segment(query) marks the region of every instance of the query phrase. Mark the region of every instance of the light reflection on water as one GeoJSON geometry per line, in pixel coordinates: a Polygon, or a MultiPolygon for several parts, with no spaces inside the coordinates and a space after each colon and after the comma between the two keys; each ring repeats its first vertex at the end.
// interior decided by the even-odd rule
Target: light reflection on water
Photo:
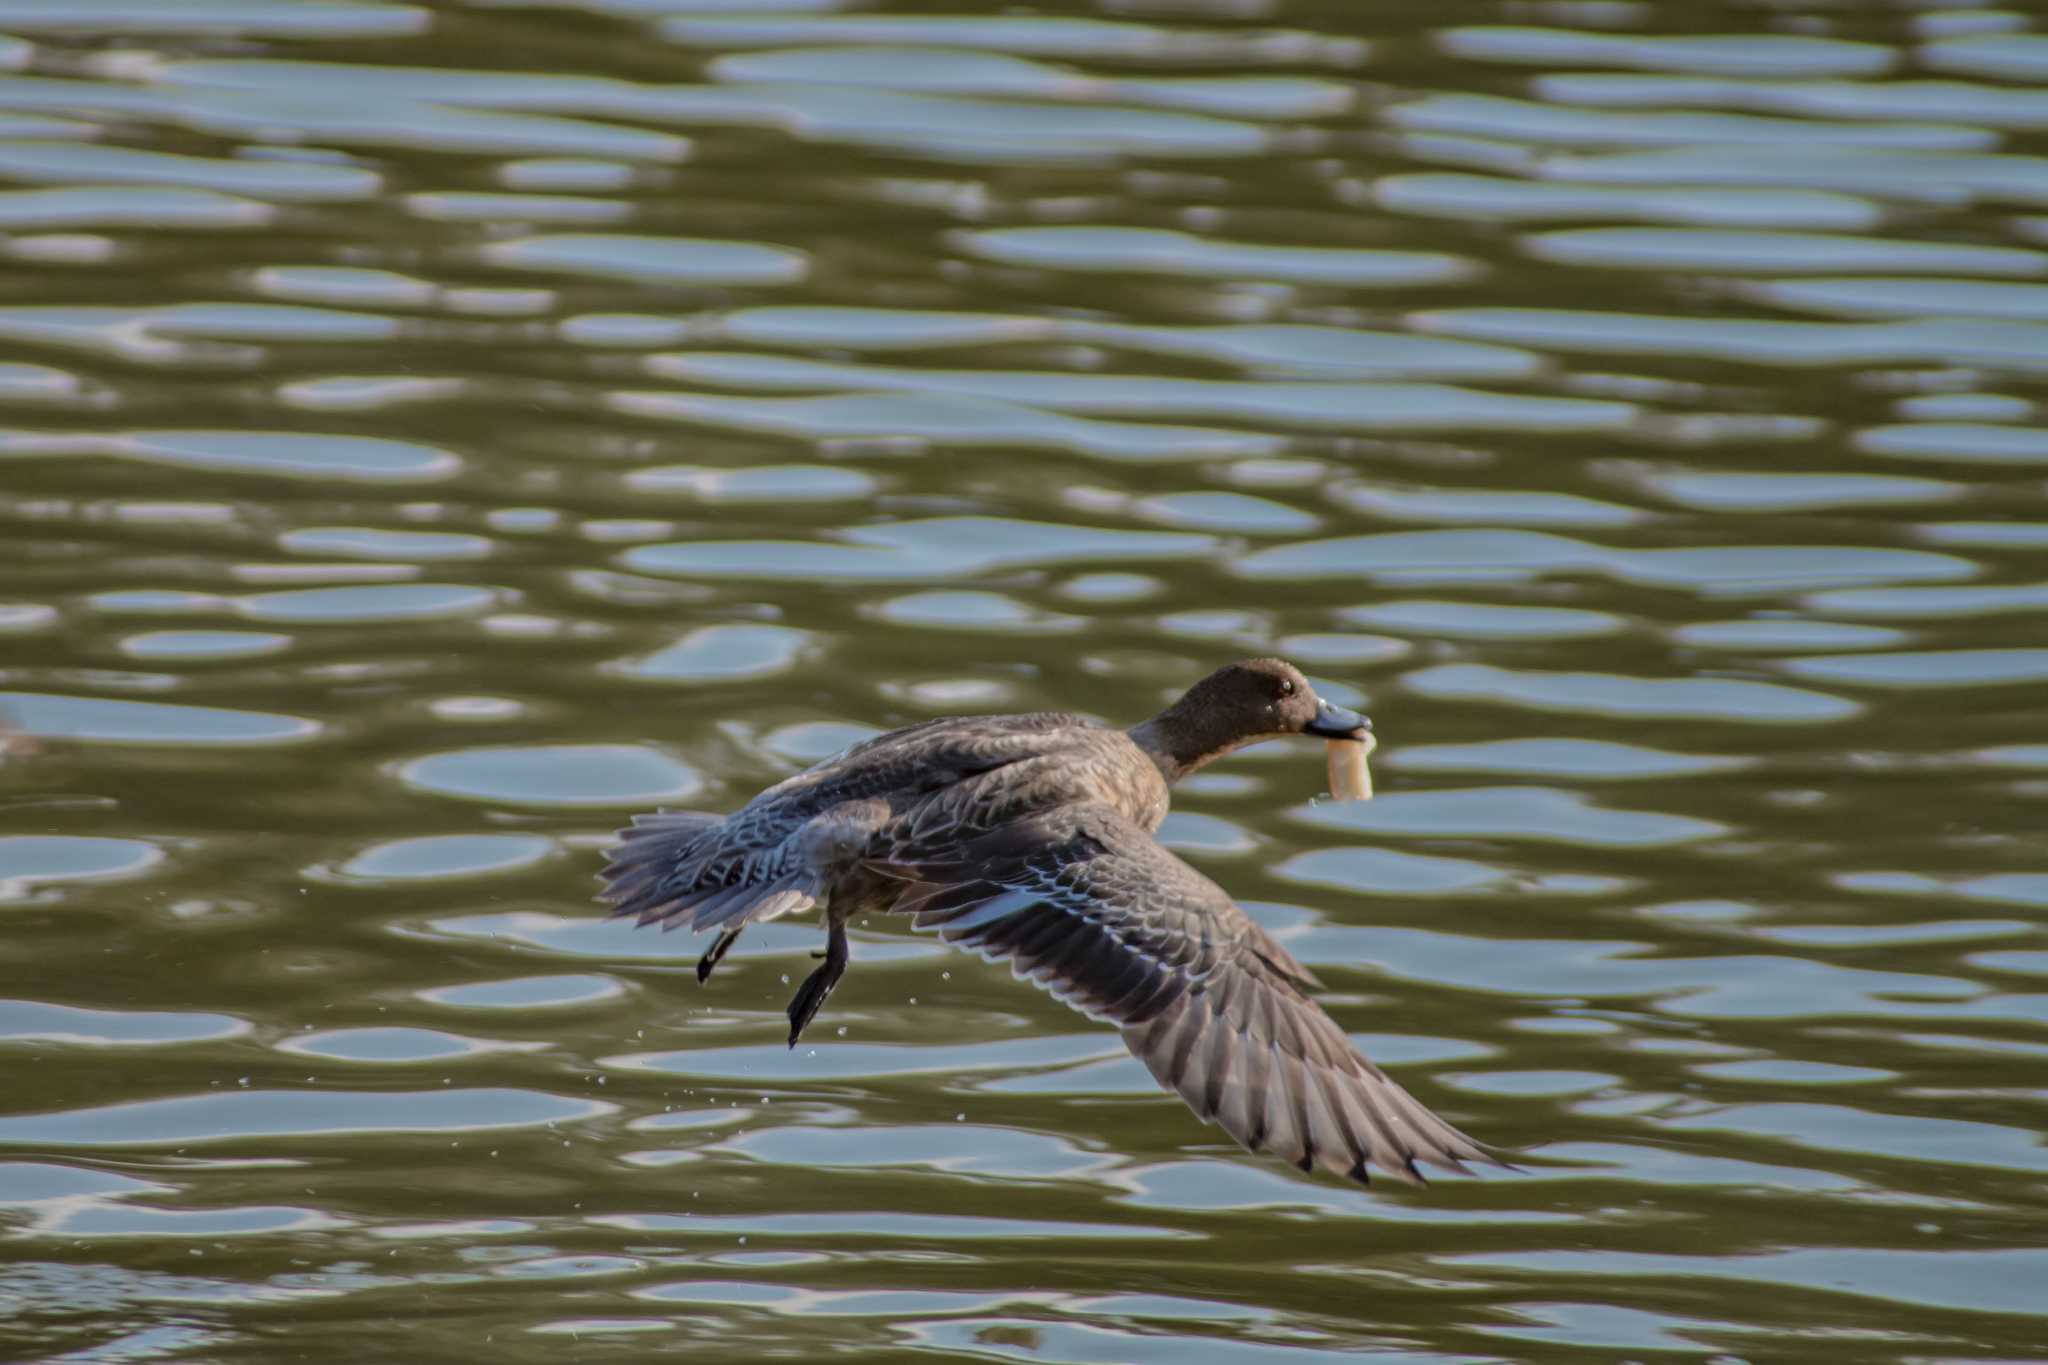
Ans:
{"type": "Polygon", "coordinates": [[[9,1359],[306,1360],[646,1351],[1081,1361],[1754,1359],[1995,1361],[2039,1358],[2048,851],[2041,841],[2048,256],[2048,36],[2019,8],[1670,14],[1618,3],[1371,15],[1314,3],[946,14],[815,1],[515,0],[476,6],[0,0],[0,773],[0,1059],[11,1082],[0,1106],[0,1340],[9,1359]],[[1135,719],[1220,659],[1280,650],[1379,722],[1382,798],[1363,809],[1319,802],[1320,758],[1268,745],[1193,780],[1161,838],[1221,881],[1330,985],[1332,1013],[1406,1084],[1525,1170],[1392,1193],[1308,1179],[1221,1146],[1114,1041],[1002,972],[880,921],[857,927],[856,968],[800,1049],[784,1047],[782,1007],[818,936],[809,922],[761,926],[701,990],[694,943],[598,919],[589,874],[624,813],[666,802],[720,808],[876,729],[936,712],[1055,707],[1135,719]]]}

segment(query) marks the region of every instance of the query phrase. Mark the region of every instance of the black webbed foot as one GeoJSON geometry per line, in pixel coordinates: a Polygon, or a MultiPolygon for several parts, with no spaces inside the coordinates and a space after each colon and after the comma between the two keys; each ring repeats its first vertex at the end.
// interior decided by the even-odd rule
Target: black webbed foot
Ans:
{"type": "Polygon", "coordinates": [[[823,963],[806,979],[789,1005],[787,1013],[791,1023],[788,1044],[792,1049],[844,972],[848,959],[847,942],[843,926],[835,922],[831,926],[823,963]]]}
{"type": "Polygon", "coordinates": [[[740,935],[743,927],[722,931],[710,948],[700,959],[696,968],[696,974],[700,984],[706,982],[714,970],[740,935]]]}

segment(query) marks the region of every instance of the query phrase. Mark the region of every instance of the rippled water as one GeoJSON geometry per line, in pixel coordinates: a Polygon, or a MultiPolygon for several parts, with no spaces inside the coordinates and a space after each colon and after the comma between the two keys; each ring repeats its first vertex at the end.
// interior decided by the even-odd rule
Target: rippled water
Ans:
{"type": "Polygon", "coordinates": [[[1313,0],[1187,0],[975,12],[836,0],[0,1],[0,929],[0,1354],[10,1360],[131,1361],[921,1357],[1075,1362],[1739,1360],[1982,1362],[2048,1359],[2048,1028],[2048,35],[2025,7],[1480,3],[1390,9],[1313,0]],[[877,921],[807,1043],[786,1051],[781,1010],[820,936],[810,922],[757,930],[708,990],[691,979],[699,944],[604,923],[590,900],[601,844],[632,809],[720,807],[874,729],[933,714],[1060,706],[1129,721],[1220,660],[1282,651],[1379,722],[1381,799],[1332,807],[1312,748],[1267,745],[1193,780],[1164,834],[1332,983],[1332,1013],[1434,1107],[1526,1168],[1414,1190],[1349,1187],[1239,1155],[1096,1029],[997,969],[877,921]]]}

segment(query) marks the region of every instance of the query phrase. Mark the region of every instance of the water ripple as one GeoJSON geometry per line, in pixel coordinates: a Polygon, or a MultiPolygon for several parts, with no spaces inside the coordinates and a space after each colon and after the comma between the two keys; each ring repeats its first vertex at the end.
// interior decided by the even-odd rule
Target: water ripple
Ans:
{"type": "MultiPolygon", "coordinates": [[[[36,887],[64,882],[125,877],[147,870],[164,860],[164,852],[154,844],[136,839],[67,835],[0,835],[0,904],[27,897],[36,887]]],[[[0,699],[0,721],[18,725],[4,699],[0,699]]]]}
{"type": "Polygon", "coordinates": [[[1657,847],[1693,842],[1726,833],[1726,826],[1694,818],[1596,806],[1576,791],[1542,787],[1497,787],[1444,791],[1384,793],[1371,803],[1347,802],[1298,810],[1295,816],[1318,826],[1367,833],[1445,837],[1483,837],[1553,841],[1589,847],[1657,847]]]}
{"type": "Polygon", "coordinates": [[[1779,77],[1876,75],[1890,70],[1898,59],[1893,50],[1882,45],[1794,35],[1649,36],[1599,33],[1573,29],[1507,26],[1474,26],[1442,30],[1437,39],[1446,52],[1469,59],[1517,64],[1611,66],[1667,71],[1779,77]]]}
{"type": "Polygon", "coordinates": [[[1477,273],[1475,263],[1449,254],[1312,247],[1288,247],[1212,241],[1166,229],[1045,227],[996,229],[956,234],[957,245],[971,254],[1008,265],[1087,271],[1133,271],[1212,278],[1239,278],[1357,287],[1387,287],[1459,282],[1477,273]]]}
{"type": "Polygon", "coordinates": [[[491,265],[533,271],[618,277],[655,283],[784,284],[802,279],[808,268],[807,257],[795,251],[753,243],[601,234],[553,234],[493,243],[481,249],[481,258],[491,265]]]}
{"type": "Polygon", "coordinates": [[[1962,558],[1925,552],[1858,547],[1754,546],[1623,551],[1544,532],[1491,530],[1394,532],[1298,543],[1245,555],[1233,567],[1246,577],[1295,579],[1340,577],[1456,581],[1517,580],[1545,574],[1606,574],[1624,582],[1700,592],[1773,591],[1874,581],[1936,581],[1974,576],[1977,567],[1962,558]]]}
{"type": "Polygon", "coordinates": [[[805,438],[817,442],[861,440],[970,448],[1001,447],[1063,451],[1121,460],[1176,460],[1270,453],[1284,448],[1278,437],[1178,426],[1108,422],[1042,411],[1018,404],[949,396],[864,394],[792,399],[749,399],[697,394],[625,392],[609,395],[608,404],[621,413],[675,420],[734,430],[805,438]]]}
{"type": "Polygon", "coordinates": [[[266,745],[310,739],[322,731],[319,722],[301,717],[233,709],[54,694],[0,692],[0,713],[12,727],[28,735],[88,743],[186,745],[266,745]]]}
{"type": "Polygon", "coordinates": [[[770,581],[827,579],[845,582],[891,583],[955,577],[1001,569],[1083,562],[1192,558],[1207,552],[1217,544],[1212,537],[1187,533],[1117,531],[989,517],[953,517],[858,528],[843,532],[844,544],[759,541],[709,541],[635,547],[621,558],[635,570],[692,577],[732,577],[770,581]]]}
{"type": "Polygon", "coordinates": [[[26,1000],[0,1000],[0,1043],[47,1042],[94,1046],[159,1046],[233,1037],[249,1032],[248,1022],[231,1016],[172,1012],[102,1011],[26,1000]]]}
{"type": "Polygon", "coordinates": [[[616,1112],[616,1105],[506,1087],[411,1092],[312,1090],[233,1090],[46,1113],[0,1115],[0,1144],[94,1148],[251,1141],[284,1137],[409,1133],[458,1133],[577,1122],[616,1112]]]}
{"type": "Polygon", "coordinates": [[[616,744],[490,747],[433,754],[398,766],[394,775],[404,784],[438,794],[482,801],[516,804],[620,807],[646,805],[690,798],[702,789],[702,780],[693,768],[650,747],[616,744]]]}
{"type": "MultiPolygon", "coordinates": [[[[1213,419],[1339,430],[1430,431],[1490,430],[1611,431],[1629,427],[1640,411],[1631,403],[1512,394],[1433,384],[1196,381],[1169,377],[924,369],[842,364],[754,355],[693,352],[648,357],[649,372],[672,378],[746,388],[799,391],[840,388],[981,399],[1004,404],[1003,412],[1031,412],[1007,405],[1024,403],[1073,413],[1213,419]]],[[[1162,458],[1172,442],[1205,441],[1225,447],[1212,453],[1254,454],[1279,448],[1274,437],[1175,428],[1119,426],[1105,430],[1162,458]]],[[[961,412],[961,422],[972,422],[976,407],[928,409],[864,394],[857,400],[817,410],[850,414],[873,428],[858,434],[883,435],[891,416],[916,435],[915,418],[924,411],[961,412]]],[[[656,412],[663,410],[662,394],[620,396],[656,412]]],[[[728,406],[726,412],[803,412],[798,408],[728,406]]],[[[720,400],[692,397],[677,401],[692,406],[720,400]]]]}
{"type": "Polygon", "coordinates": [[[1812,691],[1750,680],[1701,678],[1647,679],[1608,674],[1540,672],[1474,664],[1445,664],[1406,675],[1405,687],[1429,697],[1492,702],[1530,709],[1629,718],[1693,719],[1752,724],[1806,724],[1844,720],[1859,714],[1862,708],[1850,700],[1812,691]]]}
{"type": "Polygon", "coordinates": [[[2034,1248],[1991,1248],[1952,1251],[1863,1248],[1807,1248],[1735,1256],[1554,1251],[1470,1254],[1441,1258],[1444,1264],[1474,1270],[1490,1268],[1546,1274],[1684,1278],[1688,1281],[1726,1279],[1753,1286],[1870,1298],[1967,1312],[2039,1315],[2039,1305],[2030,1287],[2048,1267],[2048,1258],[2034,1248]]]}

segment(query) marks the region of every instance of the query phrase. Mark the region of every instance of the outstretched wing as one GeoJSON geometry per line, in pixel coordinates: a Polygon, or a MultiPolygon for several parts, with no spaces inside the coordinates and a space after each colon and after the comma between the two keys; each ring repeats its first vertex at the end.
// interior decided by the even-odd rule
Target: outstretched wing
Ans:
{"type": "Polygon", "coordinates": [[[1419,1183],[1418,1159],[1461,1171],[1464,1159],[1504,1164],[1433,1114],[1361,1054],[1305,990],[1319,983],[1215,885],[1114,810],[1094,806],[1066,808],[1012,822],[933,859],[910,847],[876,850],[875,871],[909,882],[894,908],[915,913],[915,926],[999,960],[1090,1017],[1117,1024],[1129,1049],[1204,1120],[1216,1123],[1247,1149],[1366,1181],[1368,1165],[1419,1183]]]}

